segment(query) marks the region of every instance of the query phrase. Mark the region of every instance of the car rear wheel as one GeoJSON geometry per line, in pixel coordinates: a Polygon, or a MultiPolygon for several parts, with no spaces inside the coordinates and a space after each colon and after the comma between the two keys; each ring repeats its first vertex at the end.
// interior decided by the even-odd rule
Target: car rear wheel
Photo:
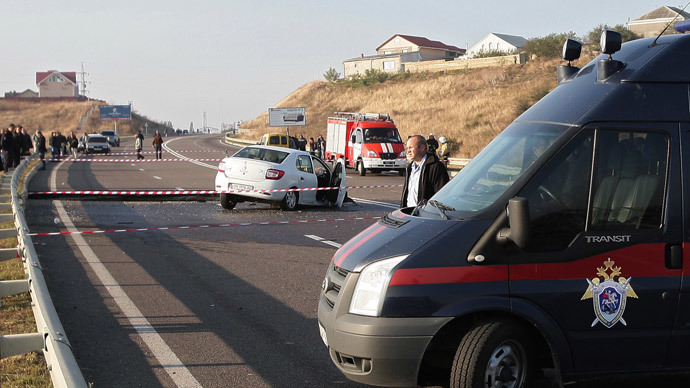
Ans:
{"type": "Polygon", "coordinates": [[[532,367],[532,357],[530,349],[529,333],[514,323],[499,320],[480,322],[469,330],[462,339],[456,353],[452,368],[450,383],[450,388],[491,388],[495,387],[510,388],[522,388],[529,387],[532,367]]]}
{"type": "Polygon", "coordinates": [[[292,211],[296,210],[298,204],[299,196],[298,191],[287,191],[285,197],[280,203],[280,209],[287,211],[292,211]]]}
{"type": "Polygon", "coordinates": [[[237,201],[235,197],[229,194],[225,193],[221,193],[220,196],[220,203],[223,208],[229,210],[233,209],[237,203],[237,201]]]}

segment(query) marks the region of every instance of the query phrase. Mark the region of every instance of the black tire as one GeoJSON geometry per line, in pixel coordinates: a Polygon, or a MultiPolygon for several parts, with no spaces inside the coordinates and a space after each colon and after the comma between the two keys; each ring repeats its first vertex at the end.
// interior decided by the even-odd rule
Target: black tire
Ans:
{"type": "Polygon", "coordinates": [[[228,210],[232,210],[235,206],[237,204],[237,200],[234,196],[227,193],[221,193],[220,196],[220,203],[223,208],[228,210]]]}
{"type": "Polygon", "coordinates": [[[405,176],[406,172],[406,170],[404,169],[399,169],[398,172],[399,176],[405,176]]]}
{"type": "Polygon", "coordinates": [[[280,203],[280,208],[285,211],[293,211],[297,209],[299,200],[299,193],[296,191],[287,191],[285,197],[280,203]]]}
{"type": "Polygon", "coordinates": [[[462,339],[455,355],[451,372],[450,383],[451,388],[491,388],[495,387],[514,388],[524,388],[530,386],[533,357],[531,351],[531,343],[528,332],[516,324],[506,321],[496,321],[480,322],[471,328],[462,339]]]}
{"type": "Polygon", "coordinates": [[[366,174],[366,170],[363,165],[363,162],[361,161],[360,160],[357,164],[357,170],[360,176],[365,176],[366,174]]]}

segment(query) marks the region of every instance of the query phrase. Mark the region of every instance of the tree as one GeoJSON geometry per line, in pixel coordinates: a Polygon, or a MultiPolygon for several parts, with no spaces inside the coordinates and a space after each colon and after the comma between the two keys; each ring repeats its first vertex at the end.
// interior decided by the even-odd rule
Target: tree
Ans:
{"type": "Polygon", "coordinates": [[[329,82],[331,83],[335,83],[340,77],[340,73],[337,72],[335,68],[330,67],[324,74],[324,78],[329,82]]]}
{"type": "Polygon", "coordinates": [[[528,40],[523,48],[523,50],[529,54],[544,58],[560,58],[562,54],[562,48],[566,39],[577,39],[575,33],[571,31],[571,32],[558,34],[554,33],[548,35],[544,37],[533,38],[528,40]]]}
{"type": "Polygon", "coordinates": [[[623,43],[629,41],[641,38],[642,37],[629,30],[623,24],[619,24],[613,27],[609,27],[609,25],[601,24],[588,33],[586,43],[592,44],[592,51],[601,51],[600,43],[600,39],[601,35],[604,30],[612,30],[621,33],[623,43]]]}

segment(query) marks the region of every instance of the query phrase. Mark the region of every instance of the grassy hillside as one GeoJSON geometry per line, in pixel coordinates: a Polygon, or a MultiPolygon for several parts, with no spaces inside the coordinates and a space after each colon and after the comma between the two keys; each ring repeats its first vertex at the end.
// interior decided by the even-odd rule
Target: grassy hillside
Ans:
{"type": "MultiPolygon", "coordinates": [[[[307,125],[303,127],[291,127],[291,135],[304,134],[306,138],[325,134],[327,117],[336,111],[386,113],[390,114],[405,140],[409,135],[435,133],[436,137],[446,136],[453,146],[452,157],[472,157],[519,115],[556,86],[556,66],[563,61],[552,60],[548,61],[531,61],[524,65],[515,65],[502,68],[484,68],[442,73],[429,73],[415,74],[400,81],[390,81],[366,87],[356,87],[319,81],[308,83],[278,103],[275,107],[306,107],[307,125]]],[[[244,137],[258,139],[264,132],[281,132],[285,129],[268,127],[268,115],[265,113],[241,126],[251,131],[244,137]]]]}
{"type": "MultiPolygon", "coordinates": [[[[99,105],[105,105],[105,102],[95,101],[24,101],[20,99],[0,99],[0,128],[6,128],[12,123],[24,126],[31,133],[38,128],[45,132],[59,131],[66,135],[73,131],[78,135],[83,132],[94,133],[106,129],[113,129],[115,125],[113,121],[106,120],[100,121],[99,105]]],[[[144,124],[149,123],[149,129],[163,128],[162,124],[154,122],[132,112],[132,120],[126,121],[118,121],[117,127],[119,133],[125,135],[134,133],[139,129],[144,130],[144,124]]]]}

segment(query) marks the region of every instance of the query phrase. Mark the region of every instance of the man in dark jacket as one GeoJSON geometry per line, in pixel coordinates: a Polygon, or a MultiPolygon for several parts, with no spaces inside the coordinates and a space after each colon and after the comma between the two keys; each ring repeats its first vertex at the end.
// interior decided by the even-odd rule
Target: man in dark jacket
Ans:
{"type": "Polygon", "coordinates": [[[420,135],[416,135],[409,138],[407,142],[407,154],[411,161],[408,165],[406,171],[406,178],[401,200],[401,207],[410,207],[415,206],[424,201],[429,199],[450,180],[445,165],[441,162],[435,154],[428,152],[428,147],[424,137],[420,135]]]}
{"type": "Polygon", "coordinates": [[[0,139],[0,148],[2,149],[3,159],[3,168],[6,173],[13,165],[14,151],[13,136],[13,132],[15,128],[15,124],[11,124],[7,129],[2,132],[2,136],[0,139]]]}

